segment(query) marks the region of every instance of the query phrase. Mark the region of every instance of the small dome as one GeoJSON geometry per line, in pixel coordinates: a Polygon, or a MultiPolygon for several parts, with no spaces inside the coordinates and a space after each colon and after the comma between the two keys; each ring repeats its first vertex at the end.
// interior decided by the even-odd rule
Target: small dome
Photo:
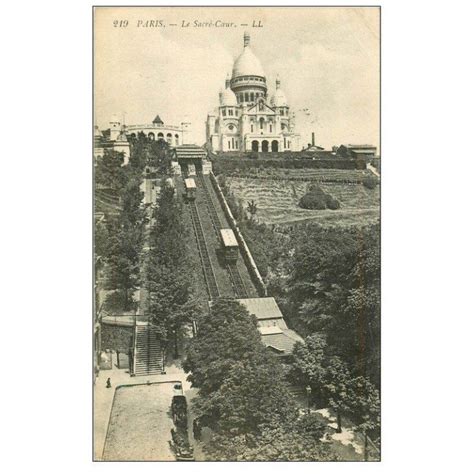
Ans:
{"type": "Polygon", "coordinates": [[[245,33],[244,38],[244,49],[240,56],[235,60],[232,73],[232,78],[243,76],[255,76],[266,77],[262,66],[259,60],[255,55],[249,46],[250,42],[250,35],[247,33],[245,33]]]}
{"type": "Polygon", "coordinates": [[[234,93],[230,88],[226,88],[220,95],[220,105],[223,106],[237,106],[237,99],[234,93]]]}
{"type": "Polygon", "coordinates": [[[277,76],[276,81],[276,90],[274,95],[272,96],[271,101],[271,105],[275,107],[283,107],[288,106],[288,102],[287,101],[286,96],[280,87],[280,80],[279,76],[277,76]]]}
{"type": "Polygon", "coordinates": [[[288,105],[287,99],[284,93],[281,89],[277,89],[271,100],[271,102],[272,106],[279,107],[289,106],[288,105]]]}

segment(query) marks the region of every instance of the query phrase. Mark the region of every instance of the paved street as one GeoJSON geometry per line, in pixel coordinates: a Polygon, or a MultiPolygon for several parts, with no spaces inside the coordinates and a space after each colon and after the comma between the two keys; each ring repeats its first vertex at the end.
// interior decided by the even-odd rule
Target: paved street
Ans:
{"type": "Polygon", "coordinates": [[[113,370],[105,370],[100,372],[94,388],[94,428],[95,432],[94,447],[94,460],[131,459],[137,459],[136,456],[143,456],[139,459],[171,460],[167,441],[170,439],[170,430],[172,426],[172,422],[167,413],[171,404],[172,390],[172,382],[179,381],[183,384],[186,396],[190,399],[194,390],[190,390],[190,385],[186,380],[186,375],[181,368],[173,365],[167,367],[167,374],[136,377],[130,377],[127,370],[119,369],[114,365],[113,370]],[[133,385],[144,384],[139,387],[133,387],[119,388],[116,405],[112,411],[115,389],[119,386],[133,385]],[[112,412],[111,425],[109,435],[110,443],[104,448],[109,420],[112,412]],[[162,385],[146,385],[148,381],[152,383],[161,382],[169,382],[162,385]],[[106,388],[106,380],[110,377],[112,388],[106,388]],[[145,447],[139,447],[143,442],[145,447]]]}

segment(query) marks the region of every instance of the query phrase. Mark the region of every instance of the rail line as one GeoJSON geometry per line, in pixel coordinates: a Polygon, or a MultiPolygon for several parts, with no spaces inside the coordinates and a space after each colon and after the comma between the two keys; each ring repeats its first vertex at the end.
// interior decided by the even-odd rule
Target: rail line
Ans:
{"type": "Polygon", "coordinates": [[[246,289],[239,271],[236,265],[227,264],[226,268],[229,274],[234,291],[236,298],[248,298],[248,293],[246,289]]]}
{"type": "MultiPolygon", "coordinates": [[[[205,201],[209,216],[210,216],[215,233],[218,239],[220,239],[219,229],[223,228],[221,220],[218,214],[211,196],[209,189],[201,172],[197,171],[196,175],[197,179],[204,192],[205,201]]],[[[236,297],[240,298],[244,298],[248,296],[248,294],[239,271],[236,265],[226,264],[226,268],[236,297]]]]}
{"type": "Polygon", "coordinates": [[[218,239],[220,238],[219,230],[223,227],[219,216],[215,208],[215,206],[204,178],[201,172],[197,172],[196,177],[204,192],[205,201],[209,216],[210,216],[214,230],[218,239]]]}
{"type": "Polygon", "coordinates": [[[191,202],[190,207],[193,226],[195,234],[203,272],[210,299],[214,299],[220,296],[219,290],[207,247],[203,230],[197,207],[195,202],[191,202]]]}

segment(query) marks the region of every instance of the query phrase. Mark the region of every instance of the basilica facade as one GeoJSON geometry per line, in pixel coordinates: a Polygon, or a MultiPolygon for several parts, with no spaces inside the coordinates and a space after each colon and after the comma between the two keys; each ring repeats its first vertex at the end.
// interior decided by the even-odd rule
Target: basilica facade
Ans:
{"type": "Polygon", "coordinates": [[[300,151],[299,136],[294,130],[294,122],[290,114],[290,109],[278,77],[276,78],[275,93],[269,98],[265,73],[258,58],[254,54],[250,46],[250,34],[244,33],[244,49],[234,63],[232,73],[225,81],[225,89],[219,93],[219,105],[216,110],[208,115],[206,125],[207,147],[214,152],[248,151],[263,152],[273,152],[300,151]]]}

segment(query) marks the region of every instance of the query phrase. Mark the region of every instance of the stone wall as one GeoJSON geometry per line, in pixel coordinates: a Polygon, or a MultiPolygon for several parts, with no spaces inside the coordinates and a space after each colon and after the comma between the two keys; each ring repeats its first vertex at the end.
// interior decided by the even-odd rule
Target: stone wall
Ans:
{"type": "Polygon", "coordinates": [[[101,322],[101,349],[106,350],[108,349],[128,354],[129,350],[133,347],[134,326],[120,326],[113,324],[108,324],[105,322],[101,322]]]}

